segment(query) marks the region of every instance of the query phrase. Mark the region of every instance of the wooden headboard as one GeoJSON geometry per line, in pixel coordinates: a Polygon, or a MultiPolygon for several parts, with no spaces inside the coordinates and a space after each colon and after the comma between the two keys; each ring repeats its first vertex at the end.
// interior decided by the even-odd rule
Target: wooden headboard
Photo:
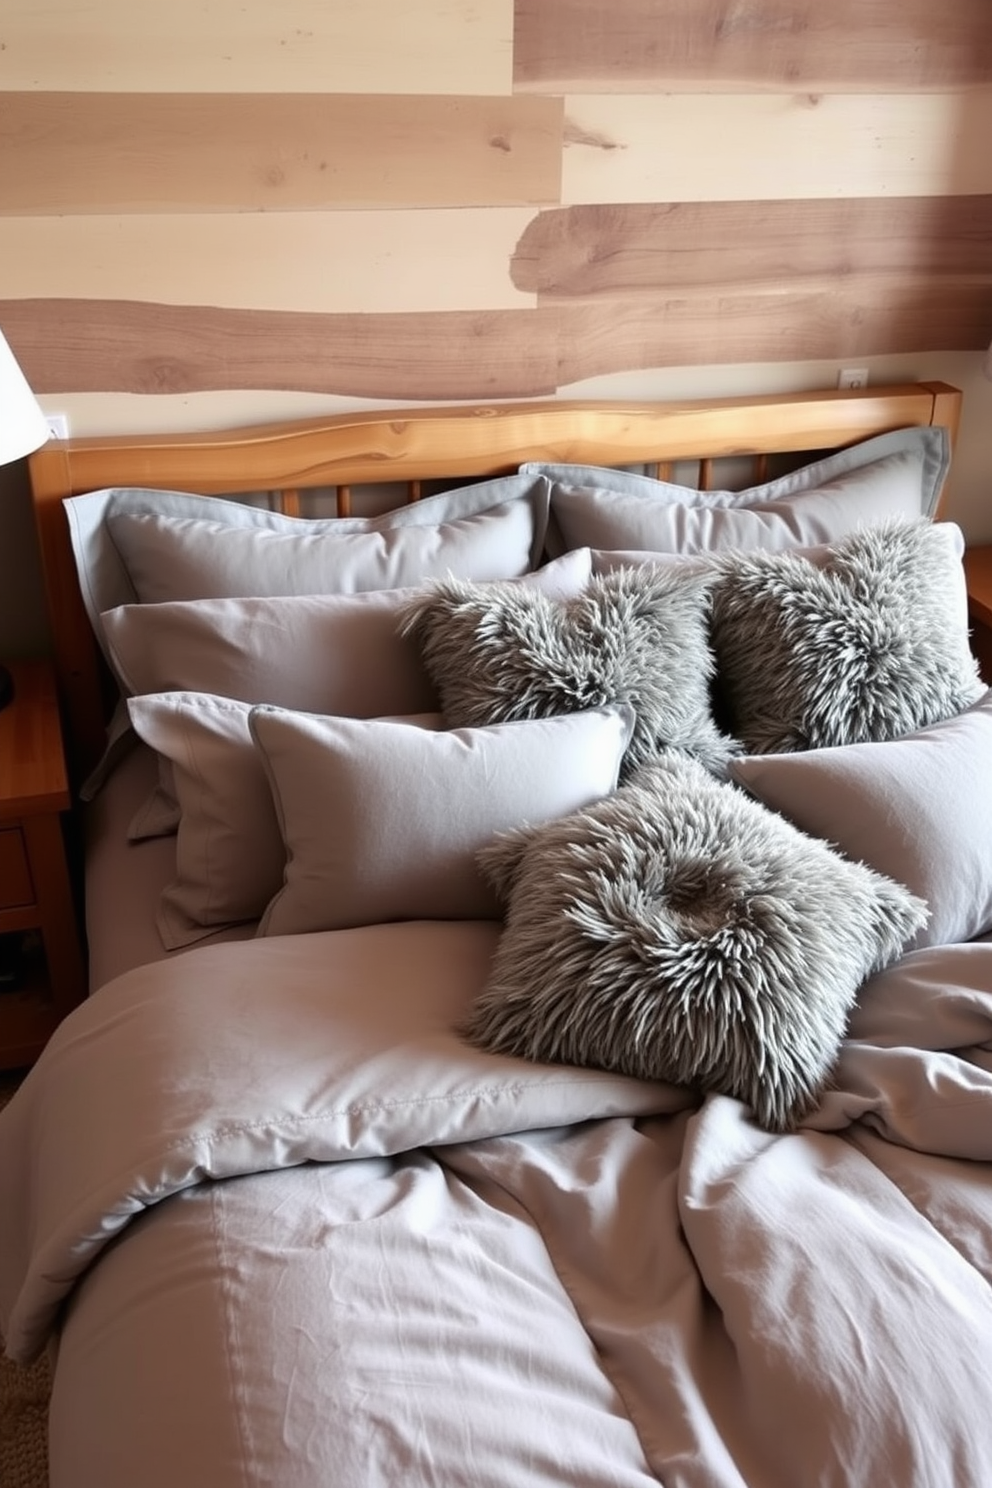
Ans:
{"type": "Polygon", "coordinates": [[[675,460],[699,460],[699,487],[710,485],[712,460],[733,455],[754,456],[760,481],[767,456],[831,450],[901,426],[943,425],[956,437],[961,406],[960,390],[943,383],[921,383],[855,390],[834,390],[720,399],[641,403],[561,401],[390,410],[270,424],[204,434],[95,437],[49,443],[29,458],[29,470],[39,534],[44,582],[73,777],[77,779],[100,756],[109,701],[106,673],[81,600],[62,502],[71,496],[112,486],[133,486],[215,494],[271,492],[278,509],[297,514],[300,492],[317,487],[337,487],[339,512],[347,512],[352,486],[389,481],[408,482],[407,499],[417,499],[422,480],[472,478],[508,473],[527,459],[657,466],[661,474],[675,460]]]}

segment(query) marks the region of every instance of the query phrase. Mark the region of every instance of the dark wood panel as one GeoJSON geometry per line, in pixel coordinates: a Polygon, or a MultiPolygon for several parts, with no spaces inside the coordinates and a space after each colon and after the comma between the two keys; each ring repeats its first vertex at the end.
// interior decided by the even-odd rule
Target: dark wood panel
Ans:
{"type": "Polygon", "coordinates": [[[987,82],[992,74],[992,4],[987,0],[785,0],[733,3],[724,0],[545,0],[515,0],[514,83],[519,89],[616,90],[622,91],[713,83],[785,91],[832,86],[860,91],[895,92],[987,82]]]}
{"type": "Polygon", "coordinates": [[[106,392],[173,394],[213,390],[270,389],[382,398],[401,402],[543,396],[556,389],[557,312],[553,310],[359,314],[316,314],[155,305],[135,302],[44,299],[0,301],[0,324],[32,387],[39,393],[106,392]]]}
{"type": "Polygon", "coordinates": [[[973,277],[992,283],[992,195],[958,197],[821,199],[780,201],[696,202],[569,207],[540,212],[524,232],[512,261],[513,282],[520,290],[569,299],[600,295],[698,287],[806,284],[817,288],[853,275],[973,277]]]}
{"type": "Polygon", "coordinates": [[[606,297],[569,304],[560,301],[561,358],[558,377],[562,384],[597,375],[655,367],[771,361],[829,359],[856,364],[862,356],[980,349],[986,345],[992,318],[992,284],[904,278],[886,281],[851,278],[821,291],[698,291],[606,297]]]}
{"type": "Polygon", "coordinates": [[[587,377],[654,367],[829,358],[848,361],[874,355],[982,349],[992,320],[992,283],[919,277],[849,277],[826,289],[710,289],[603,296],[520,311],[334,315],[165,306],[131,302],[45,300],[0,302],[0,323],[29,380],[39,393],[108,392],[168,394],[245,389],[291,390],[406,401],[542,396],[587,377]]]}
{"type": "Polygon", "coordinates": [[[301,94],[106,94],[6,93],[0,113],[0,214],[78,212],[296,210],[372,206],[451,206],[555,203],[560,200],[563,100],[535,97],[428,97],[301,94]]]}

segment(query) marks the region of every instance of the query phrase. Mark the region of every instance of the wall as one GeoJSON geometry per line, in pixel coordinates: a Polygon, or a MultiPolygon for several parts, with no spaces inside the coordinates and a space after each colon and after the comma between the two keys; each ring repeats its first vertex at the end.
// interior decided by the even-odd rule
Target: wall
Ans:
{"type": "MultiPolygon", "coordinates": [[[[977,373],[992,326],[992,5],[980,0],[609,0],[177,0],[156,8],[124,0],[4,0],[0,36],[0,323],[47,410],[69,413],[73,433],[200,427],[374,403],[552,396],[673,396],[834,384],[839,366],[868,367],[872,380],[938,376],[965,385],[967,406],[951,506],[972,540],[992,540],[987,468],[992,388],[977,373]]],[[[0,651],[45,643],[22,476],[16,470],[0,484],[0,651]]]]}

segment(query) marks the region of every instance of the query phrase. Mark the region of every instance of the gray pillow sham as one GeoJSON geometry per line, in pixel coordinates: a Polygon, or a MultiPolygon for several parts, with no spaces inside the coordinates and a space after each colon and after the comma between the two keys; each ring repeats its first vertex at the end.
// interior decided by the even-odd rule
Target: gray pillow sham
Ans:
{"type": "Polygon", "coordinates": [[[73,498],[64,503],[84,602],[95,632],[102,643],[101,614],[122,604],[207,598],[355,592],[412,585],[433,574],[458,573],[473,579],[514,577],[537,567],[543,556],[550,486],[540,475],[515,475],[459,488],[373,517],[311,519],[292,517],[238,501],[178,492],[135,489],[108,489],[73,498]]]}
{"type": "Polygon", "coordinates": [[[521,466],[521,472],[545,475],[553,482],[547,548],[553,554],[574,546],[689,553],[759,548],[773,550],[831,542],[864,525],[889,517],[909,518],[934,515],[950,462],[948,431],[937,427],[912,427],[888,432],[833,453],[774,480],[741,490],[716,490],[704,492],[636,474],[589,466],[530,463],[521,466]]]}
{"type": "Polygon", "coordinates": [[[802,830],[830,840],[844,854],[904,883],[931,908],[929,921],[919,932],[913,948],[967,941],[992,932],[992,692],[985,692],[976,704],[962,712],[899,739],[792,754],[749,756],[732,761],[731,776],[763,803],[780,812],[802,830]]]}

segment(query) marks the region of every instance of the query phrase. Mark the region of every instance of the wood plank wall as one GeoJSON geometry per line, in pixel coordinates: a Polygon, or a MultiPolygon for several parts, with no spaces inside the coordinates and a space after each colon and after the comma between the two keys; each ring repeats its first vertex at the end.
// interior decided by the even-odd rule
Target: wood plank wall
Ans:
{"type": "Polygon", "coordinates": [[[172,394],[254,389],[395,401],[550,396],[585,378],[652,368],[833,358],[850,365],[874,354],[979,350],[992,336],[992,0],[517,0],[173,0],[159,7],[121,0],[5,0],[0,22],[0,323],[39,394],[172,394]]]}

